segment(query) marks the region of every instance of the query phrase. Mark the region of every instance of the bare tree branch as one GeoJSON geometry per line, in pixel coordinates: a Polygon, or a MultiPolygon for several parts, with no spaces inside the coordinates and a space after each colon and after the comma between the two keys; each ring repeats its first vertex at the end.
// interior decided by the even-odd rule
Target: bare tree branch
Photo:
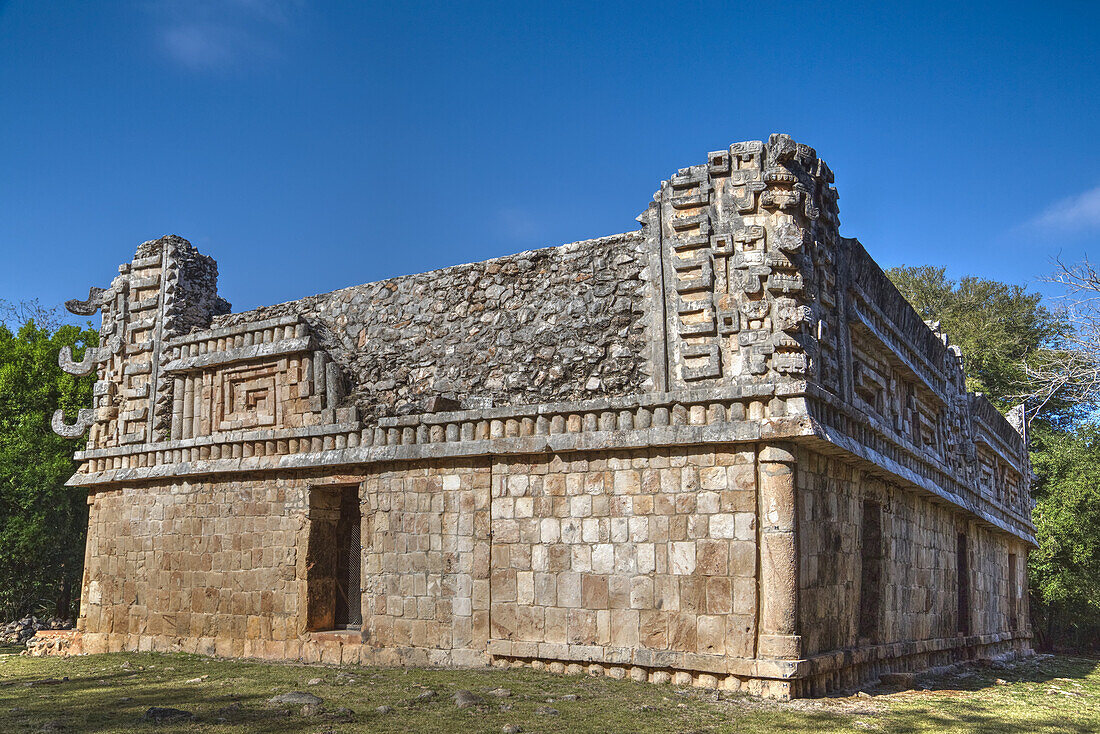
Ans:
{"type": "Polygon", "coordinates": [[[1029,406],[1028,413],[1035,415],[1056,396],[1090,405],[1100,404],[1100,268],[1086,258],[1081,263],[1067,264],[1060,258],[1055,258],[1056,272],[1040,280],[1062,287],[1064,294],[1057,299],[1058,313],[1066,327],[1054,336],[1050,345],[1024,366],[1030,384],[1027,392],[1021,396],[1029,406]]]}

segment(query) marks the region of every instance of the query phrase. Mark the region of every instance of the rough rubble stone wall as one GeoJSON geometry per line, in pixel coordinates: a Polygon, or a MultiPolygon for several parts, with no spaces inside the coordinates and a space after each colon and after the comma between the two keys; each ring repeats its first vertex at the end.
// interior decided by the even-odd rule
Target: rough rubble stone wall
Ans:
{"type": "Polygon", "coordinates": [[[984,636],[1011,633],[1007,554],[1018,553],[1016,615],[1021,628],[1026,626],[1023,570],[1027,549],[1022,542],[980,526],[942,504],[934,504],[925,497],[867,474],[856,466],[806,449],[798,452],[801,568],[800,593],[804,654],[811,656],[829,651],[903,642],[954,639],[958,634],[957,591],[959,580],[956,552],[958,533],[966,533],[970,560],[970,636],[984,636]],[[867,499],[881,506],[883,581],[877,631],[870,640],[861,640],[858,631],[861,585],[866,577],[861,568],[863,503],[867,499]]]}
{"type": "Polygon", "coordinates": [[[291,314],[301,314],[355,386],[350,396],[365,418],[425,411],[428,398],[444,395],[468,406],[553,402],[632,394],[651,390],[644,311],[649,272],[644,240],[633,232],[372,283],[216,319],[215,326],[226,326],[291,314]]]}

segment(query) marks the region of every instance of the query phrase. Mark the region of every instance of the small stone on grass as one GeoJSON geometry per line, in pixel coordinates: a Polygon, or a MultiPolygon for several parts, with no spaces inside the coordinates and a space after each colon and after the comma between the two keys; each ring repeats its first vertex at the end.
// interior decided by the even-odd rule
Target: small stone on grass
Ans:
{"type": "Polygon", "coordinates": [[[454,695],[454,702],[458,708],[467,708],[476,706],[482,703],[480,697],[468,690],[458,690],[454,695]]]}
{"type": "Polygon", "coordinates": [[[319,705],[323,703],[323,699],[310,693],[298,691],[293,691],[286,693],[277,695],[267,700],[273,704],[302,705],[319,705]]]}
{"type": "Polygon", "coordinates": [[[150,707],[143,716],[143,720],[152,721],[156,723],[172,722],[188,720],[194,720],[194,714],[188,711],[169,707],[150,707]]]}

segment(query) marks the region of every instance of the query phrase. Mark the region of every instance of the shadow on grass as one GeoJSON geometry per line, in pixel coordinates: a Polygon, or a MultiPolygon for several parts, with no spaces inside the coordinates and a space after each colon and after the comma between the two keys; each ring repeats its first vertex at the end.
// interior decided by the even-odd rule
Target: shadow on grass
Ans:
{"type": "Polygon", "coordinates": [[[1000,685],[996,680],[1003,680],[1006,684],[1019,683],[1043,683],[1061,679],[1085,680],[1100,668],[1100,659],[1064,656],[1054,657],[1044,656],[1025,660],[1013,665],[990,666],[972,665],[959,672],[939,677],[923,679],[924,687],[934,691],[947,690],[978,691],[988,687],[1000,685]]]}
{"type": "Polygon", "coordinates": [[[1054,658],[1006,668],[972,668],[955,675],[920,680],[929,691],[913,691],[901,696],[880,695],[852,701],[848,708],[815,710],[745,698],[716,704],[702,692],[599,678],[559,676],[531,671],[346,668],[248,662],[154,653],[90,656],[83,658],[0,661],[0,734],[39,730],[51,721],[71,732],[192,732],[196,731],[297,732],[499,732],[503,723],[517,723],[527,732],[630,732],[720,734],[773,731],[847,732],[864,730],[908,733],[937,731],[1028,732],[1091,732],[1100,720],[1100,680],[1092,679],[1099,661],[1076,658],[1054,658]],[[330,711],[347,706],[353,713],[350,720],[303,714],[301,706],[271,707],[266,701],[275,694],[301,689],[319,694],[330,711]],[[459,687],[483,693],[498,686],[510,688],[515,711],[502,712],[501,701],[486,699],[486,706],[459,711],[450,697],[459,687]],[[193,722],[155,724],[142,719],[148,707],[179,708],[196,714],[193,722]],[[1073,682],[1082,685],[1084,710],[1068,711],[1061,695],[1053,699],[1044,691],[1048,686],[1071,687],[1073,682]],[[426,687],[438,692],[434,698],[418,703],[415,695],[426,687]],[[560,715],[537,715],[535,709],[548,704],[560,710],[560,715]],[[388,715],[375,711],[381,703],[393,707],[388,715]],[[579,700],[566,702],[560,696],[580,693],[579,700]],[[40,682],[47,677],[57,679],[70,678],[54,684],[40,682]],[[323,683],[307,687],[306,680],[321,678],[323,683]]]}
{"type": "Polygon", "coordinates": [[[980,666],[973,665],[950,675],[918,678],[917,690],[904,692],[886,687],[880,688],[872,700],[890,698],[890,708],[878,717],[883,729],[900,734],[935,731],[967,731],[1015,734],[1046,731],[1053,732],[1094,733],[1100,731],[1100,681],[1091,678],[1100,667],[1100,659],[1061,657],[1042,657],[1011,665],[980,666]]]}
{"type": "MultiPolygon", "coordinates": [[[[0,666],[0,733],[56,729],[81,732],[114,732],[147,731],[168,732],[219,729],[226,725],[248,732],[292,732],[325,730],[329,724],[350,721],[368,728],[373,713],[337,716],[326,710],[303,717],[300,706],[269,705],[266,700],[277,693],[298,689],[302,671],[275,665],[275,675],[245,662],[227,670],[216,661],[199,658],[184,660],[162,656],[154,665],[123,667],[119,664],[140,656],[122,655],[92,656],[79,661],[99,659],[105,669],[69,673],[66,677],[43,678],[37,675],[5,676],[0,666]],[[151,707],[180,709],[194,714],[194,720],[155,722],[143,718],[151,707]],[[253,671],[264,687],[232,685],[253,671]],[[184,678],[205,676],[210,676],[199,684],[184,683],[184,678]],[[164,680],[164,674],[170,674],[171,680],[164,680]]],[[[49,674],[64,677],[64,670],[55,665],[49,674]]],[[[330,709],[341,707],[336,701],[330,709]]]]}

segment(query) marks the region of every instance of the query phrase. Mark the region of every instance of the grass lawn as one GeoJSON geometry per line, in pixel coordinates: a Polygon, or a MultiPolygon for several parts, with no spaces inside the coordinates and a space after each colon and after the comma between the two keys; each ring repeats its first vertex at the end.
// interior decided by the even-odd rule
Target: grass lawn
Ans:
{"type": "Polygon", "coordinates": [[[561,676],[524,669],[461,671],[312,666],[219,660],[183,654],[127,653],[60,659],[0,655],[0,733],[46,731],[99,732],[463,732],[502,732],[510,724],[525,732],[657,732],[843,732],[1100,732],[1100,660],[1050,656],[1011,667],[967,669],[951,676],[921,680],[917,690],[901,692],[878,688],[862,695],[778,703],[736,695],[583,676],[561,676]],[[153,722],[144,718],[149,707],[172,707],[194,714],[194,720],[153,722]],[[320,705],[268,703],[268,699],[296,690],[322,698],[320,705]],[[458,690],[472,691],[478,699],[466,709],[455,705],[458,690]]]}

